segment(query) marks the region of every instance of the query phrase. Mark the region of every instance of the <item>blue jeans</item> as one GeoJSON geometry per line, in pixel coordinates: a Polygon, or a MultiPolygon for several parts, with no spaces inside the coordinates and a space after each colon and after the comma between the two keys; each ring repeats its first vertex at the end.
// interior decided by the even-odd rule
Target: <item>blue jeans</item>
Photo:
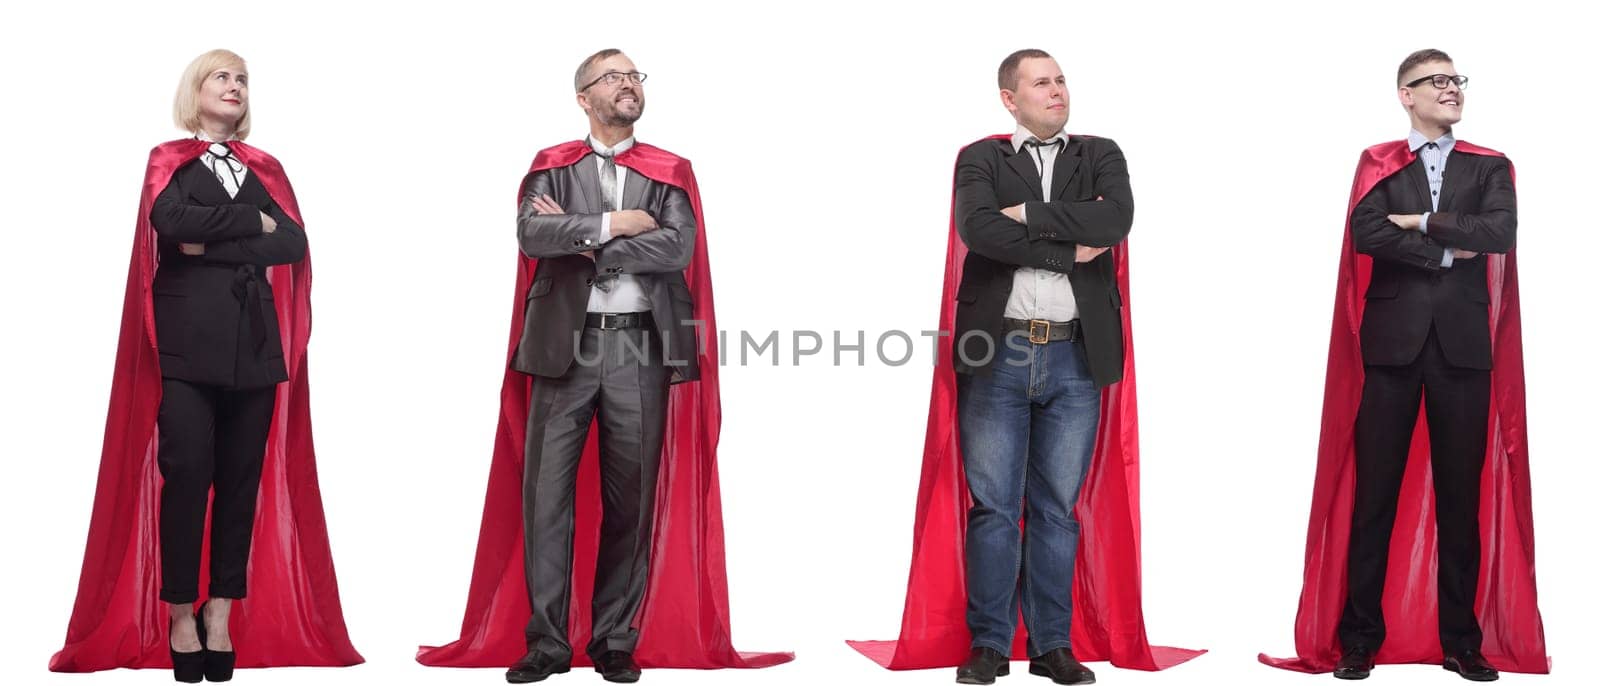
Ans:
{"type": "Polygon", "coordinates": [[[1070,644],[1073,578],[1080,528],[1073,509],[1094,451],[1101,396],[1090,375],[1081,349],[1072,341],[1029,344],[1025,338],[1011,338],[999,347],[989,375],[960,375],[958,391],[960,438],[966,478],[972,497],[966,532],[967,621],[974,647],[988,647],[1009,655],[1019,609],[1029,631],[1028,654],[1033,657],[1070,644]]]}

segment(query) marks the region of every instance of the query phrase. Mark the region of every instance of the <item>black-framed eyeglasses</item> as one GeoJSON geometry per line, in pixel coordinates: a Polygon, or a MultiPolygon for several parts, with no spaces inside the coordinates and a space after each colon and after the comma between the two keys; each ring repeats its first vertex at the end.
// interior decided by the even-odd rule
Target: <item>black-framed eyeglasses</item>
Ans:
{"type": "Polygon", "coordinates": [[[603,74],[578,90],[583,91],[599,83],[603,82],[610,87],[616,87],[622,84],[625,79],[636,85],[642,84],[647,79],[647,74],[635,71],[633,72],[621,72],[611,71],[603,74]]]}
{"type": "Polygon", "coordinates": [[[1459,89],[1464,89],[1469,81],[1468,77],[1461,75],[1436,74],[1428,76],[1422,77],[1406,84],[1406,88],[1415,87],[1421,84],[1430,82],[1433,87],[1440,90],[1446,89],[1453,82],[1459,89]]]}

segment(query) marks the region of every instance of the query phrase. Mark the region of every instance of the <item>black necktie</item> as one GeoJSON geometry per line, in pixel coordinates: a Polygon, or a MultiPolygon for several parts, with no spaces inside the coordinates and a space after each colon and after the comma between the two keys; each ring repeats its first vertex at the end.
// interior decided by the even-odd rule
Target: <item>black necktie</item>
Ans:
{"type": "Polygon", "coordinates": [[[1024,143],[1024,147],[1033,147],[1041,176],[1043,176],[1045,163],[1042,156],[1041,148],[1046,147],[1051,147],[1056,148],[1056,155],[1064,148],[1064,141],[1060,136],[1054,137],[1047,141],[1042,141],[1035,137],[1030,136],[1024,143]]]}

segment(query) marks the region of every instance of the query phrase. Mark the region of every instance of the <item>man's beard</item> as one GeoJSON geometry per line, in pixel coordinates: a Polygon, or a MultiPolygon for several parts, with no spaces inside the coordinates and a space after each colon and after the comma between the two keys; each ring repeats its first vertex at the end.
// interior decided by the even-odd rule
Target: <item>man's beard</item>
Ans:
{"type": "Polygon", "coordinates": [[[631,126],[642,116],[642,106],[638,112],[630,114],[615,110],[602,114],[600,118],[602,123],[608,126],[615,127],[620,127],[631,126]]]}
{"type": "Polygon", "coordinates": [[[599,112],[599,120],[605,125],[615,127],[623,127],[632,125],[641,117],[644,109],[644,98],[635,93],[637,111],[630,113],[619,110],[615,102],[610,103],[599,112]]]}

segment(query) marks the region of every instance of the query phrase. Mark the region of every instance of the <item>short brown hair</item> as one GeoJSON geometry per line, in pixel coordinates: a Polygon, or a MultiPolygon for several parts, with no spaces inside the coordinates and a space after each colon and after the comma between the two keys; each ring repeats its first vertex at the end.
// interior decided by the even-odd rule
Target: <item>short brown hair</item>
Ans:
{"type": "Polygon", "coordinates": [[[622,54],[621,50],[613,48],[607,48],[599,51],[591,55],[581,62],[575,73],[574,82],[575,91],[581,91],[588,81],[588,71],[598,62],[613,56],[622,54]]]}
{"type": "Polygon", "coordinates": [[[1051,58],[1050,54],[1042,50],[1036,49],[1021,49],[1007,56],[1001,63],[998,70],[998,83],[1001,90],[1017,90],[1019,77],[1018,72],[1023,60],[1030,58],[1051,58]]]}
{"type": "Polygon", "coordinates": [[[1410,54],[1401,63],[1397,72],[1397,86],[1404,85],[1404,76],[1412,69],[1422,64],[1436,61],[1454,63],[1449,55],[1438,49],[1423,49],[1410,54]]]}

